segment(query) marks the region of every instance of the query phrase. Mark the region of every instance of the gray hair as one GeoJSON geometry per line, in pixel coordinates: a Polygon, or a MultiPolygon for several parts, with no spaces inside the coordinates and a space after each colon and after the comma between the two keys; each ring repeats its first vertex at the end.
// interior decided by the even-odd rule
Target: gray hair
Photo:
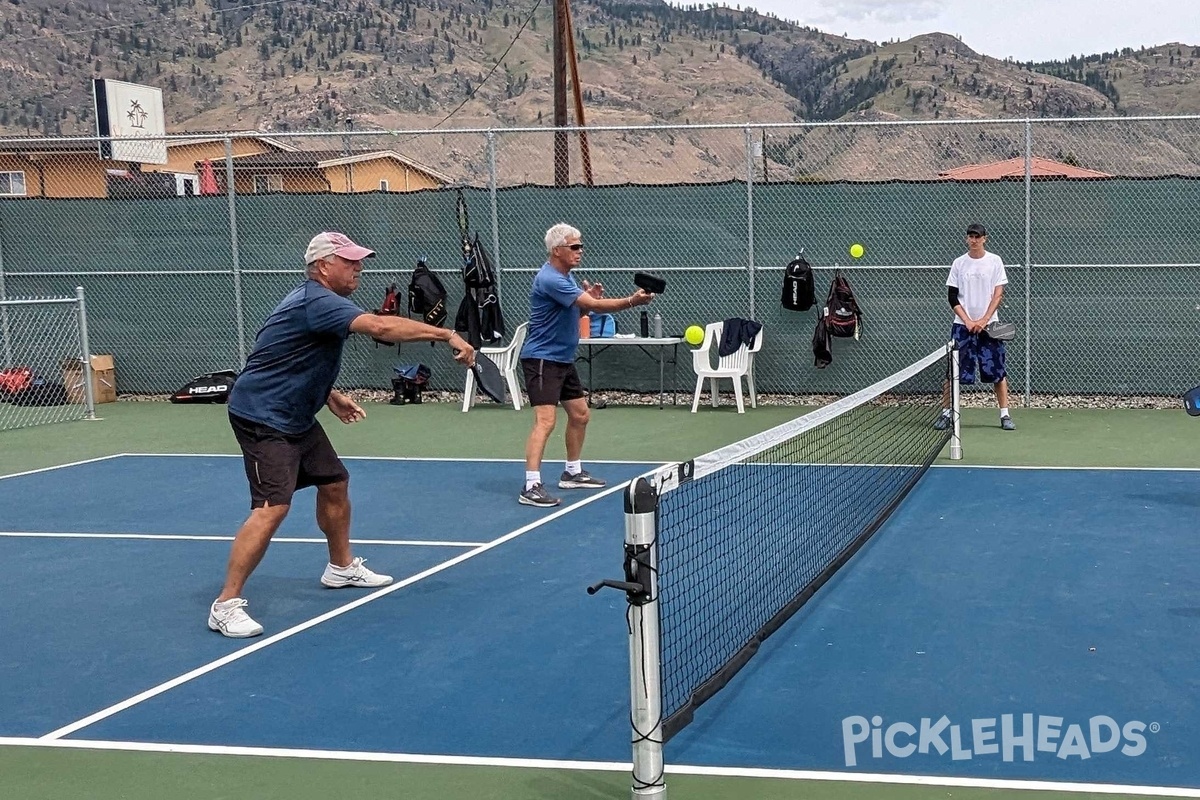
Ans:
{"type": "Polygon", "coordinates": [[[547,253],[550,253],[554,247],[562,246],[568,238],[575,237],[581,237],[581,232],[576,228],[566,223],[558,223],[548,229],[545,235],[545,242],[547,253]]]}

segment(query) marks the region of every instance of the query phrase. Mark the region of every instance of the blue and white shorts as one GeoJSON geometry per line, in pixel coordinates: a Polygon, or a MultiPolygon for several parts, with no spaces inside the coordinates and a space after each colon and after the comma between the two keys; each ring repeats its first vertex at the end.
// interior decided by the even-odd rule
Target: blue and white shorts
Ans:
{"type": "Polygon", "coordinates": [[[952,338],[958,346],[959,350],[960,384],[969,385],[976,383],[977,364],[980,379],[984,383],[998,383],[1006,377],[1005,358],[1006,353],[1004,341],[993,339],[984,332],[973,334],[969,333],[965,325],[954,323],[952,327],[952,338]]]}

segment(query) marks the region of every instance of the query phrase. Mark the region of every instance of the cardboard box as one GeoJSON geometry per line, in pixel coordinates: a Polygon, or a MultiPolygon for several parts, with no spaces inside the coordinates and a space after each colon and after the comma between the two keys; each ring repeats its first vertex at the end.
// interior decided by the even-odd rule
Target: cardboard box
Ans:
{"type": "MultiPolygon", "coordinates": [[[[114,359],[112,355],[91,355],[90,359],[92,372],[93,399],[96,404],[116,402],[117,396],[114,359]]],[[[83,365],[76,359],[67,359],[62,362],[63,379],[69,401],[73,403],[85,403],[84,374],[83,365]]]]}

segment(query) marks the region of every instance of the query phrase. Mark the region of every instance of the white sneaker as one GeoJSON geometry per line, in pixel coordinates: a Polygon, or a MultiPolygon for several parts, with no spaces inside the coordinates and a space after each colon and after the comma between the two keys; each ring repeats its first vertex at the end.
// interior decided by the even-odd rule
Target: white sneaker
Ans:
{"type": "Polygon", "coordinates": [[[365,559],[356,556],[348,567],[338,567],[328,563],[320,581],[324,586],[332,588],[340,588],[350,586],[365,588],[374,588],[388,585],[393,582],[392,576],[375,573],[364,565],[365,559]]]}
{"type": "Polygon", "coordinates": [[[263,627],[249,616],[245,610],[248,604],[246,600],[239,598],[234,598],[224,601],[214,601],[210,609],[208,624],[209,630],[218,631],[229,638],[245,638],[257,636],[263,634],[263,627]]]}

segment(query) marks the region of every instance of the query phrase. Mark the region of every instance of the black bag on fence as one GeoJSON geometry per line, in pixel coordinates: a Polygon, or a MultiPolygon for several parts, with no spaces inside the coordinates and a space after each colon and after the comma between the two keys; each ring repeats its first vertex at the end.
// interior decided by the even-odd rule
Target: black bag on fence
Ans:
{"type": "Polygon", "coordinates": [[[810,263],[800,253],[785,268],[783,287],[781,301],[782,305],[785,309],[797,311],[805,311],[811,308],[815,302],[815,287],[813,270],[810,263]]]}
{"type": "Polygon", "coordinates": [[[170,397],[170,402],[179,404],[226,403],[237,377],[238,373],[234,371],[220,371],[198,376],[184,385],[170,397]]]}

